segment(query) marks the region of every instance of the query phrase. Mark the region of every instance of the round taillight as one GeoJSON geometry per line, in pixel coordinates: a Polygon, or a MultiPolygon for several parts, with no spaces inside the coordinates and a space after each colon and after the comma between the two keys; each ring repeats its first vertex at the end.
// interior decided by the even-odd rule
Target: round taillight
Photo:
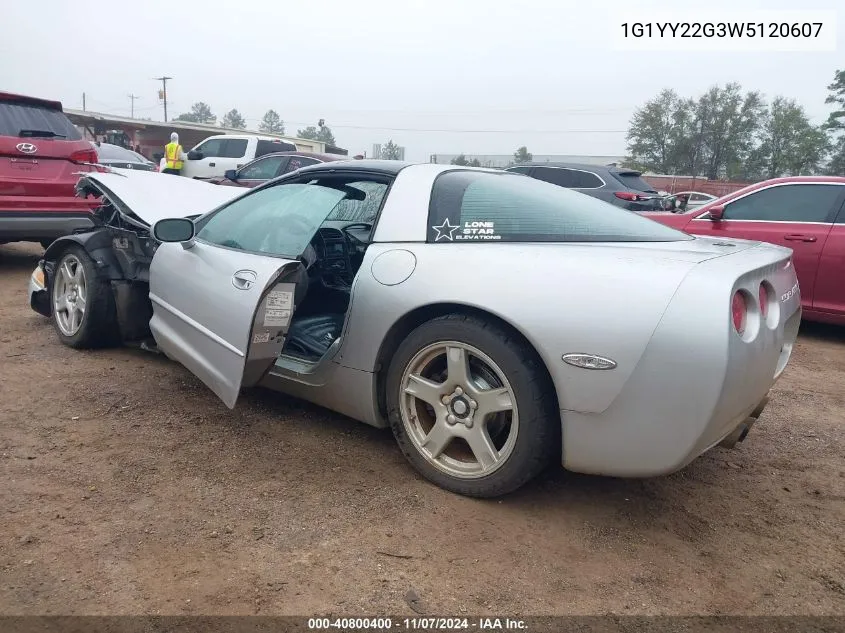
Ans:
{"type": "Polygon", "coordinates": [[[733,324],[737,332],[741,335],[744,333],[746,324],[747,310],[747,305],[745,297],[741,291],[737,291],[733,297],[731,307],[733,324]]]}
{"type": "Polygon", "coordinates": [[[759,301],[761,314],[764,319],[767,318],[768,313],[769,309],[769,293],[766,285],[761,283],[759,290],[759,301]]]}

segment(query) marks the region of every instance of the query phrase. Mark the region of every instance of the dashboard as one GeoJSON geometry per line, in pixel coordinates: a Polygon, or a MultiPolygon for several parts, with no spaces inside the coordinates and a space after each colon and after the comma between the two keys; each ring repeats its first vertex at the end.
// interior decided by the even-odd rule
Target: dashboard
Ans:
{"type": "Polygon", "coordinates": [[[368,224],[343,222],[331,222],[329,227],[325,224],[318,230],[311,243],[317,255],[316,263],[310,273],[310,277],[320,277],[325,285],[331,286],[344,285],[351,285],[354,276],[361,264],[366,247],[369,242],[372,226],[368,224]]]}

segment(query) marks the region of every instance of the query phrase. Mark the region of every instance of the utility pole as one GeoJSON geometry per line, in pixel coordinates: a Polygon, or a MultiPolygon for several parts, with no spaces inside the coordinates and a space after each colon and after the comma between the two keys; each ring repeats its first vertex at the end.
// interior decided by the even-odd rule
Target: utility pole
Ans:
{"type": "Polygon", "coordinates": [[[86,111],[86,94],[84,91],[82,94],[82,110],[85,111],[86,111]]]}
{"type": "Polygon", "coordinates": [[[164,121],[167,122],[167,99],[166,84],[167,80],[173,79],[172,77],[162,76],[154,79],[162,82],[163,88],[161,92],[161,97],[163,101],[164,109],[164,121]]]}
{"type": "Polygon", "coordinates": [[[135,119],[134,118],[134,102],[135,100],[140,98],[140,97],[133,94],[129,94],[128,97],[130,98],[131,104],[131,118],[135,119]]]}

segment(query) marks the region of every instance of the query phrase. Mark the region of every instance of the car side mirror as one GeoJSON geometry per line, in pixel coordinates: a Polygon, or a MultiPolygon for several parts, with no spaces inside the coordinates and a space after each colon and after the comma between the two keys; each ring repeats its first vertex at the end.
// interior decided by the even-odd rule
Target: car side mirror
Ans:
{"type": "Polygon", "coordinates": [[[237,170],[233,169],[225,170],[224,177],[227,179],[231,181],[236,182],[238,178],[237,174],[237,170]]]}
{"type": "Polygon", "coordinates": [[[725,209],[724,205],[718,205],[711,207],[708,211],[709,218],[714,221],[719,221],[723,219],[725,209]]]}
{"type": "Polygon", "coordinates": [[[196,151],[197,150],[192,150],[188,152],[187,156],[189,160],[202,160],[203,156],[202,152],[196,151]]]}
{"type": "Polygon", "coordinates": [[[173,218],[160,220],[153,225],[153,236],[157,241],[167,243],[178,242],[182,243],[189,242],[193,239],[195,228],[193,221],[186,218],[173,218]]]}

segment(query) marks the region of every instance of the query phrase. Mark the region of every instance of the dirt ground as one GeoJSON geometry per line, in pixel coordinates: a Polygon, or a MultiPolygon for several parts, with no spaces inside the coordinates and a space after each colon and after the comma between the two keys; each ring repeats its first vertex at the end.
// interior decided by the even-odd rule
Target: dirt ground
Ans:
{"type": "Polygon", "coordinates": [[[183,368],[158,356],[128,349],[78,353],[59,344],[49,321],[28,309],[25,284],[42,250],[35,245],[0,245],[0,559],[0,614],[415,614],[845,614],[845,329],[805,324],[793,358],[768,407],[744,444],[733,450],[715,449],[676,475],[652,480],[624,480],[573,475],[558,468],[504,500],[480,501],[452,495],[423,481],[402,458],[389,431],[375,430],[307,403],[258,389],[247,394],[231,412],[183,368]]]}

